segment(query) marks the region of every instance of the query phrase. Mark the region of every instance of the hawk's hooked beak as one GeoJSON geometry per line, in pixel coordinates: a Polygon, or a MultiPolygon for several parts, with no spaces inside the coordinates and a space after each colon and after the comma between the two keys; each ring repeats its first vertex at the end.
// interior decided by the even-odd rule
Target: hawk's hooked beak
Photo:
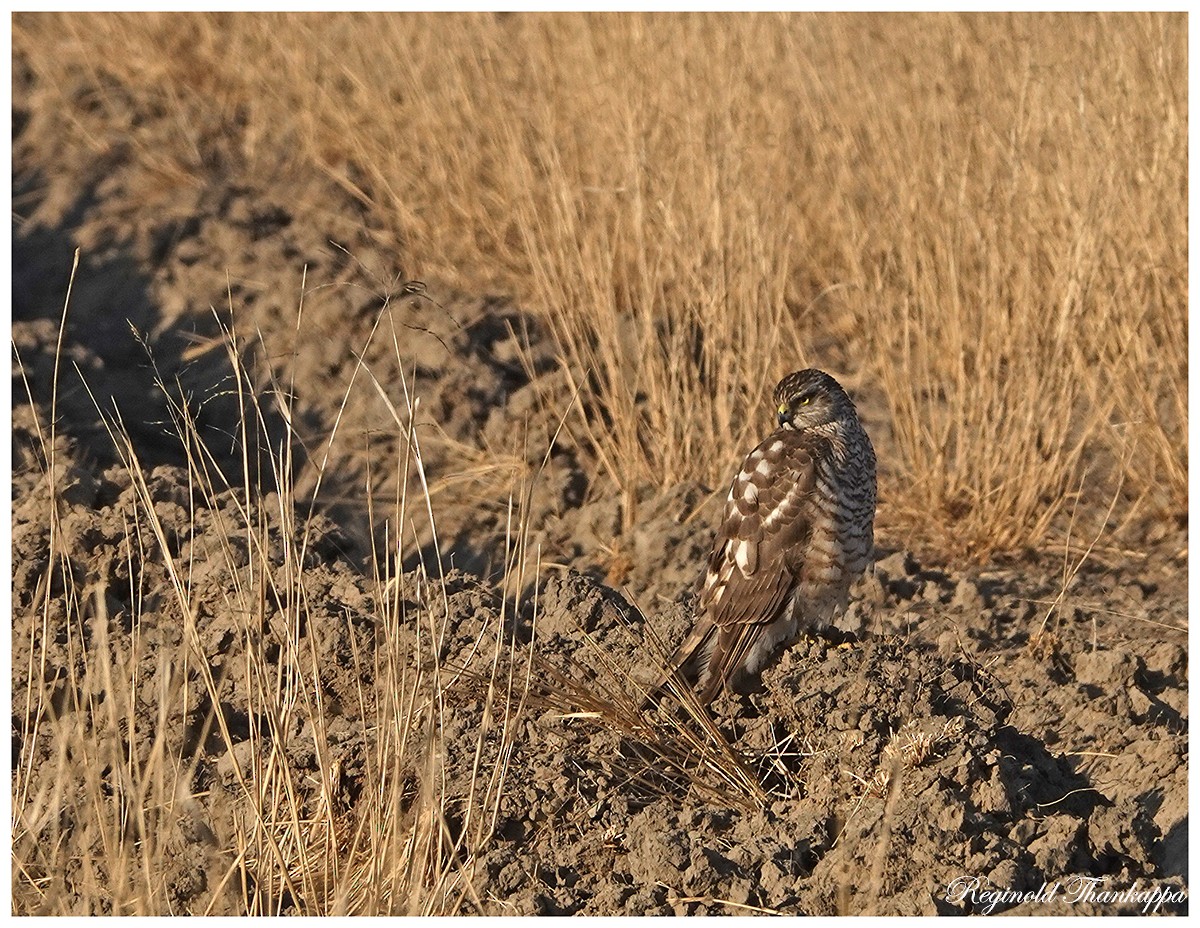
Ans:
{"type": "Polygon", "coordinates": [[[777,410],[777,414],[779,425],[782,427],[787,423],[788,419],[789,406],[785,403],[780,405],[777,410]]]}

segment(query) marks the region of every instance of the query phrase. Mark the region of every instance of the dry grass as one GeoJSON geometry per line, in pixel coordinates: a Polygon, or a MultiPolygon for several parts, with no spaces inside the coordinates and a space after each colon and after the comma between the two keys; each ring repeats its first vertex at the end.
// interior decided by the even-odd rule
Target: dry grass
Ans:
{"type": "Polygon", "coordinates": [[[147,171],[147,186],[201,182],[230,157],[267,173],[316,167],[354,193],[421,276],[512,290],[547,319],[573,378],[588,385],[579,429],[627,501],[638,484],[726,480],[731,458],[764,426],[763,399],[777,375],[806,363],[832,368],[889,415],[893,436],[884,465],[883,531],[971,554],[1041,543],[1085,471],[1092,486],[1113,486],[1129,446],[1124,519],[1186,508],[1186,19],[1182,16],[489,15],[20,17],[13,43],[31,65],[65,88],[68,72],[86,70],[93,94],[60,102],[68,114],[82,105],[105,107],[112,135],[75,138],[98,150],[129,143],[147,171]],[[178,120],[176,145],[140,143],[137,114],[153,108],[178,120]]]}
{"type": "MultiPolygon", "coordinates": [[[[482,695],[471,690],[482,719],[472,730],[475,765],[467,789],[450,784],[446,725],[467,682],[442,664],[438,647],[447,634],[446,592],[432,564],[395,578],[392,567],[413,556],[411,538],[437,530],[413,423],[418,404],[405,387],[406,408],[392,411],[407,452],[394,470],[395,500],[383,517],[390,549],[376,553],[368,649],[353,652],[354,705],[330,711],[331,657],[317,648],[315,625],[342,622],[352,647],[357,643],[352,610],[330,617],[315,573],[313,509],[326,464],[319,466],[313,502],[296,497],[292,455],[292,385],[263,388],[260,356],[231,329],[224,340],[242,412],[237,427],[244,482],[232,485],[181,396],[170,401],[174,429],[187,456],[186,513],[172,508],[178,490],[164,489],[144,465],[119,412],[97,407],[115,446],[127,492],[116,564],[89,555],[60,524],[72,478],[53,424],[59,369],[45,425],[33,414],[50,525],[45,573],[19,639],[29,643],[25,690],[14,694],[15,744],[12,838],[14,912],[25,914],[178,914],[177,898],[221,914],[453,914],[476,898],[474,866],[493,834],[528,678],[499,628],[489,630],[496,643],[471,665],[490,682],[482,695]],[[347,796],[340,743],[329,731],[339,717],[353,718],[366,738],[355,798],[347,796]],[[263,453],[271,468],[269,495],[252,478],[251,459],[263,453]],[[294,759],[297,737],[311,749],[318,775],[294,759]],[[210,778],[214,755],[216,778],[232,778],[232,790],[220,790],[210,778]],[[284,422],[284,434],[270,435],[273,413],[284,422]]],[[[498,625],[535,579],[517,487],[498,625]]]]}

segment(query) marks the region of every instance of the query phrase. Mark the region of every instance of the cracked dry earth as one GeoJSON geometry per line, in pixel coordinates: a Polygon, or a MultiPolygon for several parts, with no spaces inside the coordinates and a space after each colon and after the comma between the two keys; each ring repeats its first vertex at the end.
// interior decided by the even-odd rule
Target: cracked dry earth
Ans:
{"type": "MultiPolygon", "coordinates": [[[[423,538],[422,556],[445,563],[444,584],[418,583],[418,560],[405,562],[404,598],[443,629],[440,658],[488,674],[496,650],[511,650],[511,666],[537,668],[503,742],[475,737],[486,707],[477,687],[454,689],[441,734],[450,826],[466,828],[464,804],[478,770],[507,767],[488,842],[471,869],[461,911],[494,914],[962,913],[985,910],[987,900],[946,891],[961,876],[1020,892],[1079,877],[1105,887],[1186,887],[1188,810],[1186,537],[1180,524],[1149,534],[1140,555],[1087,561],[1062,600],[1062,559],[1041,554],[969,568],[884,546],[834,634],[801,642],[765,674],[761,692],[716,700],[712,719],[735,753],[690,771],[663,761],[682,710],[668,700],[651,731],[622,707],[620,725],[572,710],[564,693],[615,693],[656,675],[657,644],[670,649],[685,634],[688,598],[717,524],[718,494],[695,484],[643,495],[632,524],[569,435],[555,447],[527,512],[544,561],[536,596],[501,592],[506,506],[451,479],[468,445],[540,465],[547,436],[515,437],[538,404],[571,401],[549,339],[537,320],[501,298],[460,295],[428,282],[438,301],[393,302],[402,360],[417,373],[424,414],[442,430],[425,455],[441,532],[438,552],[423,538]]],[[[236,414],[226,354],[204,348],[220,335],[209,307],[235,304],[242,331],[257,331],[296,385],[299,436],[327,434],[338,415],[345,435],[365,435],[390,414],[373,387],[343,397],[361,351],[383,381],[394,346],[366,338],[380,311],[363,267],[388,280],[402,270],[363,230],[365,219],[342,191],[321,186],[302,200],[324,204],[316,217],[262,179],[230,177],[138,209],[138,176],[128,164],[53,161],[54,137],[27,113],[17,122],[19,215],[14,241],[13,694],[25,692],[32,669],[55,696],[44,725],[65,727],[82,697],[70,690],[99,651],[140,654],[138,689],[113,725],[164,726],[164,741],[192,766],[188,815],[172,834],[168,894],[173,911],[237,913],[243,896],[221,880],[228,870],[240,769],[269,747],[311,785],[321,778],[309,719],[298,719],[281,744],[266,745],[253,712],[246,637],[228,608],[229,563],[246,563],[244,514],[230,498],[198,500],[137,330],[165,381],[200,399],[198,426],[234,472],[242,460],[226,434],[236,414]],[[190,564],[199,643],[218,682],[217,705],[191,667],[185,711],[160,718],[161,654],[184,634],[170,605],[168,561],[190,564]],[[26,620],[45,594],[53,506],[76,579],[99,599],[77,639],[67,632],[66,604],[52,596],[46,627],[26,620]],[[64,340],[57,427],[63,490],[55,502],[46,490],[35,411],[47,422],[62,300],[75,245],[84,246],[64,340]],[[140,519],[136,490],[83,382],[97,397],[116,397],[144,468],[163,539],[130,535],[140,519]],[[311,286],[303,338],[294,351],[295,296],[304,267],[311,286]],[[218,714],[234,746],[214,734],[218,714]]],[[[290,635],[324,695],[323,734],[339,766],[345,817],[363,814],[360,789],[374,736],[355,694],[376,670],[360,661],[382,632],[370,530],[353,503],[354,487],[396,465],[398,441],[380,432],[366,453],[348,454],[324,487],[305,556],[308,605],[300,628],[262,627],[268,672],[290,635]]],[[[1000,901],[997,912],[1091,914],[1139,911],[1138,903],[1068,899],[1065,891],[1046,901],[1000,901]]],[[[43,737],[28,756],[34,787],[53,780],[61,746],[43,737]]],[[[284,535],[269,504],[262,506],[270,563],[283,570],[284,535]]],[[[14,697],[14,758],[29,727],[14,697]]],[[[298,483],[313,482],[313,462],[298,451],[298,483]]],[[[881,407],[866,405],[867,427],[879,427],[881,407]]]]}

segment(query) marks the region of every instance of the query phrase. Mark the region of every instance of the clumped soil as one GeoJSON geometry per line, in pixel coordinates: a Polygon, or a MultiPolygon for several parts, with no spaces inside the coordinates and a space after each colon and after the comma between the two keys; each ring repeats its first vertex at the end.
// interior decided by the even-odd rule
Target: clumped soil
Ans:
{"type": "MultiPolygon", "coordinates": [[[[353,822],[373,731],[357,698],[379,628],[378,555],[363,505],[365,481],[384,488],[402,455],[377,389],[347,390],[361,356],[400,409],[398,355],[421,402],[419,420],[439,533],[402,564],[406,594],[445,630],[438,657],[477,681],[454,690],[443,740],[448,810],[470,793],[475,769],[500,763],[497,743],[475,758],[483,682],[493,666],[515,668],[522,704],[507,738],[507,781],[463,911],[502,914],[958,913],[983,910],[984,901],[947,893],[955,878],[977,877],[1000,889],[1035,890],[1043,883],[1102,876],[1106,888],[1185,885],[1187,866],[1186,538],[1178,524],[1156,530],[1136,552],[1094,554],[1063,593],[1063,557],[1034,553],[973,567],[940,563],[886,537],[839,628],[787,651],[750,696],[721,696],[711,709],[716,728],[734,752],[705,767],[663,758],[680,744],[678,725],[699,726],[673,698],[639,716],[637,686],[653,682],[667,650],[686,633],[689,597],[715,529],[719,493],[694,484],[642,495],[631,519],[567,429],[543,463],[552,430],[539,410],[566,411],[573,396],[539,321],[504,298],[412,283],[350,195],[316,178],[304,191],[224,168],[203,186],[158,187],[151,208],[142,204],[146,180],[116,146],[103,164],[57,148],[54,119],[39,110],[36,80],[15,82],[13,601],[13,694],[25,693],[34,672],[53,693],[47,725],[104,696],[68,692],[97,654],[139,654],[137,690],[118,721],[103,711],[90,723],[160,729],[166,752],[194,764],[187,814],[167,837],[173,910],[236,912],[243,893],[226,882],[242,780],[269,727],[253,715],[244,618],[230,614],[230,570],[252,559],[235,496],[197,497],[163,391],[188,397],[219,466],[242,473],[239,406],[220,326],[261,339],[268,369],[294,392],[298,497],[305,499],[335,420],[341,429],[305,550],[306,622],[280,628],[284,603],[263,612],[267,662],[290,642],[324,694],[326,737],[340,767],[338,815],[353,822]],[[129,471],[95,408],[119,409],[143,467],[169,558],[190,566],[198,636],[220,703],[189,668],[187,712],[160,718],[158,698],[183,635],[159,541],[130,531],[143,523],[129,471]],[[541,546],[542,576],[516,599],[500,590],[508,502],[481,477],[462,481],[474,447],[538,470],[528,512],[531,545],[541,546]],[[62,306],[74,247],[82,248],[60,359],[56,450],[62,479],[56,500],[41,474],[62,306]],[[52,510],[76,585],[93,597],[80,641],[67,631],[67,604],[52,596],[46,618],[29,619],[65,580],[50,564],[52,510]],[[309,285],[297,334],[300,280],[309,285]]],[[[14,755],[30,767],[29,796],[51,788],[63,753],[44,737],[31,753],[20,739],[32,727],[14,698],[14,755]]],[[[308,719],[298,719],[277,750],[299,774],[322,775],[308,719]]],[[[1048,903],[1003,901],[997,910],[1086,914],[1137,911],[1137,904],[1067,903],[1061,895],[1048,903]]],[[[249,462],[271,524],[269,468],[249,462]]],[[[273,525],[268,561],[283,568],[285,535],[273,525]]],[[[37,911],[36,894],[15,892],[17,911],[37,911]]],[[[70,834],[70,807],[84,796],[63,798],[63,832],[70,834]]]]}

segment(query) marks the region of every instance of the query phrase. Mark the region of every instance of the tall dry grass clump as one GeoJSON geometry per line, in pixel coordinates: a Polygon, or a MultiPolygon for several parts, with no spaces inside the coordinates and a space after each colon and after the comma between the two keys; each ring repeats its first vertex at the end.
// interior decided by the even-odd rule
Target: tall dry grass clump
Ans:
{"type": "MultiPolygon", "coordinates": [[[[420,403],[403,382],[404,408],[391,408],[404,451],[392,474],[393,502],[372,514],[388,547],[374,553],[375,576],[361,578],[348,566],[339,578],[349,591],[366,588],[356,608],[329,586],[327,526],[314,513],[329,459],[317,457],[311,497],[297,492],[293,403],[296,385],[275,380],[263,361],[273,353],[228,329],[224,338],[239,415],[229,434],[242,459],[233,465],[203,436],[193,404],[160,379],[186,468],[150,468],[117,407],[93,398],[119,460],[104,476],[124,488],[106,513],[82,516],[71,502],[82,471],[55,430],[58,381],[83,376],[57,364],[47,412],[17,357],[36,436],[37,496],[51,519],[34,603],[14,615],[14,641],[22,643],[24,688],[13,694],[12,911],[24,915],[301,914],[434,915],[482,907],[475,868],[493,836],[529,680],[529,665],[514,659],[511,614],[538,582],[521,503],[530,495],[524,483],[514,487],[497,615],[459,669],[444,665],[442,648],[452,623],[441,565],[426,564],[415,539],[437,532],[413,417],[420,403]],[[103,537],[114,513],[120,514],[116,545],[88,549],[80,534],[103,537]],[[452,755],[474,757],[466,783],[452,755]],[[361,737],[360,749],[347,751],[346,729],[361,737]]],[[[377,376],[363,366],[349,385],[377,376]]]]}
{"type": "MultiPolygon", "coordinates": [[[[730,462],[769,421],[762,404],[776,376],[806,363],[833,369],[889,414],[892,437],[884,466],[882,528],[959,552],[1039,544],[1082,479],[1101,489],[1124,477],[1126,518],[1175,512],[1186,506],[1186,19],[1181,15],[644,15],[489,15],[21,17],[13,41],[27,62],[63,87],[69,70],[87,69],[96,105],[107,107],[157,182],[192,182],[212,171],[214,149],[270,172],[298,166],[323,170],[363,202],[421,275],[513,290],[546,317],[572,378],[588,387],[578,428],[627,500],[640,483],[726,479],[730,462]],[[178,116],[178,146],[138,148],[137,114],[153,106],[178,116]]],[[[82,133],[86,145],[114,144],[82,133]]]]}

